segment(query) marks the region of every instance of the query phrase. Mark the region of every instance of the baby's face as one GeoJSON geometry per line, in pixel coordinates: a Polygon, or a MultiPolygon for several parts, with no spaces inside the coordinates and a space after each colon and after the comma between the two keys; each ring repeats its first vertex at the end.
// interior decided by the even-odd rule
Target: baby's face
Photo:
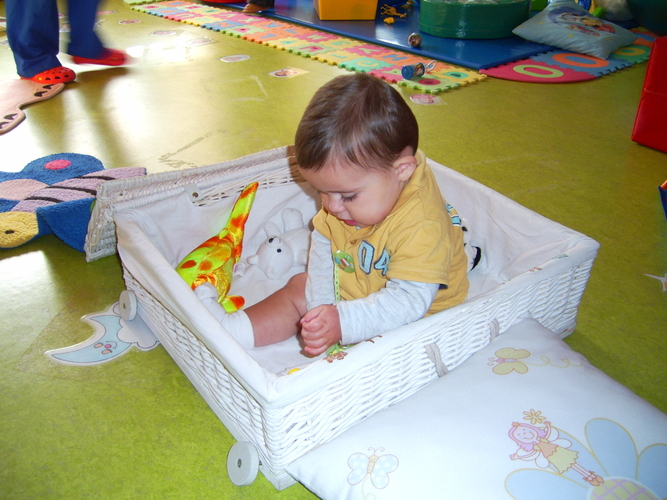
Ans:
{"type": "Polygon", "coordinates": [[[382,222],[392,210],[406,182],[395,167],[384,170],[365,170],[355,166],[325,166],[317,171],[306,169],[299,170],[307,182],[320,193],[322,204],[327,211],[348,225],[360,227],[368,227],[382,222]]]}

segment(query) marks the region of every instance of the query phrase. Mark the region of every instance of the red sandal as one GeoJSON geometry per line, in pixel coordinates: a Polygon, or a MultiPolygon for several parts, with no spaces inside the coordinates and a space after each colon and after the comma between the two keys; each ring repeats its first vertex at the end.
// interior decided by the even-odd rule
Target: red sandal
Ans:
{"type": "Polygon", "coordinates": [[[72,56],[73,62],[77,64],[93,64],[111,66],[120,66],[125,64],[127,58],[124,52],[114,49],[104,49],[100,57],[96,58],[87,58],[76,56],[72,56]]]}
{"type": "Polygon", "coordinates": [[[37,74],[32,77],[21,77],[22,79],[29,80],[39,83],[45,84],[64,83],[68,83],[74,81],[76,77],[76,73],[72,70],[63,66],[59,66],[42,72],[37,74]]]}

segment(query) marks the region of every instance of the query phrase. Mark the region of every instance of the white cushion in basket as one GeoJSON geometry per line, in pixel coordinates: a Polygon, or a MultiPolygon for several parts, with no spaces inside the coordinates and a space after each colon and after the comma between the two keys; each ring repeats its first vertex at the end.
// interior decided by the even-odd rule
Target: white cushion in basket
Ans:
{"type": "Polygon", "coordinates": [[[466,499],[569,500],[630,498],[648,500],[667,498],[667,416],[587,362],[583,356],[573,351],[553,333],[533,320],[525,320],[510,329],[457,368],[408,399],[375,415],[292,463],[286,470],[322,499],[466,499]],[[549,422],[552,431],[541,438],[541,452],[530,438],[545,430],[549,422]],[[527,442],[522,449],[512,435],[527,442]]]}

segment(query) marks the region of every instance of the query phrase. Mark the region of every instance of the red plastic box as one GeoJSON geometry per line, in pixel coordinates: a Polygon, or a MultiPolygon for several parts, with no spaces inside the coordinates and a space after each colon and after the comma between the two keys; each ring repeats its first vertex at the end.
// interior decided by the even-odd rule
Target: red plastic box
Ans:
{"type": "Polygon", "coordinates": [[[642,94],[640,101],[632,135],[632,140],[640,144],[662,151],[667,153],[667,37],[659,37],[653,43],[642,94]]]}

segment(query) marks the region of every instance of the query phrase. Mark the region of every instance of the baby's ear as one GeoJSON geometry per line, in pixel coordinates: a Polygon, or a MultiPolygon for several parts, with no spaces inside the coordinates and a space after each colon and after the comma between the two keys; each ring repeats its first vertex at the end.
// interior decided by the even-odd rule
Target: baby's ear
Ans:
{"type": "Polygon", "coordinates": [[[415,156],[411,154],[406,154],[399,157],[394,164],[394,167],[400,181],[407,181],[411,176],[414,172],[417,167],[418,162],[415,156]]]}

